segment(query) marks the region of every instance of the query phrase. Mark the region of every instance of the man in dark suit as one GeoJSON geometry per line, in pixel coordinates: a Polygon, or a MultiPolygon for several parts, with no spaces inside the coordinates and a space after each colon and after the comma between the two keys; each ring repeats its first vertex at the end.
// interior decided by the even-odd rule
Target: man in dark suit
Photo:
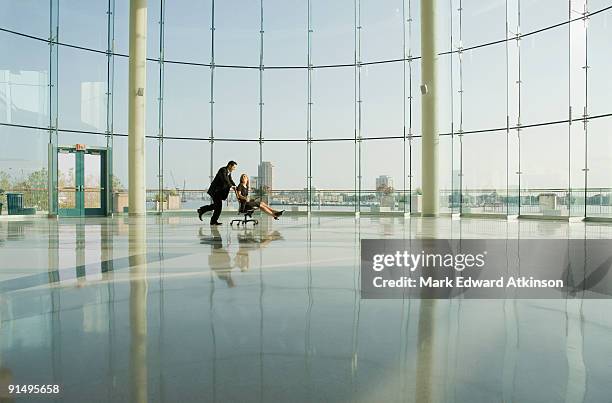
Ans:
{"type": "Polygon", "coordinates": [[[199,218],[202,222],[202,215],[209,211],[213,211],[210,223],[212,225],[222,225],[217,221],[222,211],[222,201],[227,199],[230,189],[236,186],[231,176],[231,172],[235,170],[237,163],[234,161],[229,161],[226,166],[219,169],[207,192],[211,196],[213,203],[209,205],[202,206],[197,210],[199,218]]]}

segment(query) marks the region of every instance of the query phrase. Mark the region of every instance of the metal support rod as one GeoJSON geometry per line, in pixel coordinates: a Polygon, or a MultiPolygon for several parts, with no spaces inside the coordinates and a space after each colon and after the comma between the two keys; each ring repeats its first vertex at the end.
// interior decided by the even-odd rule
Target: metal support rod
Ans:
{"type": "Polygon", "coordinates": [[[165,40],[165,0],[160,0],[159,42],[159,86],[158,109],[158,178],[159,180],[158,185],[160,212],[164,212],[164,205],[163,201],[165,200],[164,191],[164,92],[165,70],[164,54],[165,40]]]}
{"type": "Polygon", "coordinates": [[[517,84],[517,122],[516,126],[518,149],[518,173],[517,171],[518,179],[518,187],[519,191],[518,204],[518,213],[520,216],[522,204],[521,202],[522,184],[521,144],[521,77],[521,46],[520,48],[521,32],[520,24],[521,18],[521,11],[520,0],[517,0],[517,30],[516,34],[517,54],[517,71],[518,75],[517,84]]]}
{"type": "Polygon", "coordinates": [[[412,136],[413,131],[412,127],[413,115],[413,103],[412,80],[412,62],[413,64],[412,55],[412,15],[411,0],[408,0],[408,84],[409,92],[408,97],[409,101],[408,106],[409,110],[408,123],[408,143],[409,151],[408,149],[409,163],[409,189],[410,193],[409,202],[409,211],[412,212],[412,194],[413,188],[412,151],[412,145],[413,141],[412,136]]]}
{"type": "Polygon", "coordinates": [[[510,182],[509,171],[510,167],[509,162],[509,144],[510,132],[509,101],[510,97],[509,76],[509,32],[508,9],[508,0],[505,0],[505,63],[506,83],[505,87],[506,91],[506,216],[510,215],[510,182]]]}
{"type": "Polygon", "coordinates": [[[307,211],[310,215],[312,208],[312,76],[313,72],[312,65],[312,14],[312,4],[311,0],[308,0],[307,5],[307,64],[308,68],[307,85],[307,130],[306,134],[307,144],[307,173],[306,177],[307,195],[307,211]]]}
{"type": "Polygon", "coordinates": [[[129,185],[128,189],[129,201],[129,215],[140,216],[146,214],[145,173],[145,116],[146,104],[145,99],[146,91],[146,48],[147,26],[147,0],[130,0],[129,33],[129,82],[128,103],[129,107],[128,124],[128,149],[129,171],[129,185]]]}
{"type": "Polygon", "coordinates": [[[113,202],[112,194],[113,190],[113,175],[112,152],[114,141],[114,130],[113,126],[114,116],[113,108],[114,104],[114,36],[115,0],[108,0],[107,19],[107,76],[106,107],[106,173],[106,181],[107,179],[105,196],[106,202],[106,214],[110,215],[113,210],[112,202],[113,202]]]}
{"type": "MultiPolygon", "coordinates": [[[[451,93],[450,102],[450,117],[451,139],[451,161],[450,168],[451,180],[451,214],[455,212],[455,206],[454,204],[455,200],[456,184],[454,180],[454,169],[455,165],[454,147],[455,143],[454,120],[454,99],[452,95],[454,90],[453,69],[453,64],[452,53],[449,57],[450,61],[450,95],[451,93]]],[[[453,52],[453,20],[452,16],[453,6],[453,0],[449,0],[450,27],[449,28],[450,33],[449,40],[449,51],[453,52]]]]}
{"type": "Polygon", "coordinates": [[[214,87],[215,65],[215,0],[212,0],[211,9],[211,43],[210,76],[210,159],[209,178],[209,182],[212,183],[214,176],[214,101],[214,87]]]}
{"type": "MultiPolygon", "coordinates": [[[[264,11],[263,0],[260,0],[260,45],[259,68],[259,165],[257,166],[262,167],[263,157],[263,83],[264,59],[264,11]]],[[[263,187],[261,176],[258,180],[259,194],[263,196],[263,187]]]]}
{"type": "MultiPolygon", "coordinates": [[[[568,84],[567,88],[568,94],[568,115],[567,138],[567,146],[568,144],[567,155],[568,168],[567,173],[567,190],[566,195],[567,199],[568,213],[571,217],[572,205],[572,183],[571,179],[572,167],[572,160],[571,156],[572,146],[572,93],[572,54],[573,50],[572,43],[572,23],[568,23],[568,31],[567,41],[568,50],[568,84]]],[[[567,0],[568,12],[568,20],[571,20],[572,14],[572,0],[567,0]]]]}
{"type": "MultiPolygon", "coordinates": [[[[587,199],[588,195],[587,191],[588,187],[588,114],[588,90],[589,86],[588,75],[589,68],[588,59],[588,21],[589,17],[588,12],[588,0],[585,0],[584,9],[584,21],[583,19],[585,34],[585,48],[584,83],[584,94],[585,98],[584,103],[584,115],[583,113],[584,123],[585,158],[584,179],[584,217],[587,217],[587,199]]],[[[600,198],[602,197],[600,192],[600,198]]]]}
{"type": "Polygon", "coordinates": [[[406,138],[407,134],[406,119],[406,69],[407,65],[406,26],[406,0],[402,0],[402,5],[402,80],[402,112],[403,134],[403,139],[402,148],[403,152],[402,181],[402,189],[403,209],[404,215],[406,212],[406,138]]]}
{"type": "Polygon", "coordinates": [[[361,127],[361,75],[361,31],[360,0],[354,0],[354,36],[355,46],[354,50],[355,80],[354,86],[355,108],[355,147],[354,151],[355,155],[354,159],[355,161],[355,189],[356,193],[355,202],[355,214],[359,215],[361,207],[361,127]]]}
{"type": "Polygon", "coordinates": [[[463,95],[464,91],[463,82],[463,46],[462,42],[463,30],[463,26],[462,22],[463,12],[462,1],[460,0],[458,12],[459,16],[459,44],[457,53],[459,61],[459,135],[458,133],[459,141],[459,151],[460,155],[459,160],[459,213],[462,214],[464,201],[463,200],[464,189],[463,178],[463,108],[463,95]]]}
{"type": "Polygon", "coordinates": [[[48,100],[49,106],[49,119],[48,130],[49,134],[48,141],[48,159],[47,163],[48,169],[48,212],[49,216],[56,216],[58,213],[58,198],[57,157],[58,135],[58,56],[59,48],[58,44],[59,38],[59,0],[50,0],[49,27],[49,96],[48,100]]]}

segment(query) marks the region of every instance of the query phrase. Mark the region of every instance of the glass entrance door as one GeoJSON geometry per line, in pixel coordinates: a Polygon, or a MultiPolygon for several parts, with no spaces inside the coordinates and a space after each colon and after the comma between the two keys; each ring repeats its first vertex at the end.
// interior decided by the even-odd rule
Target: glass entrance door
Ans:
{"type": "Polygon", "coordinates": [[[105,150],[77,150],[73,148],[58,148],[58,171],[57,175],[58,185],[58,205],[59,215],[72,217],[106,215],[106,203],[105,150]]]}

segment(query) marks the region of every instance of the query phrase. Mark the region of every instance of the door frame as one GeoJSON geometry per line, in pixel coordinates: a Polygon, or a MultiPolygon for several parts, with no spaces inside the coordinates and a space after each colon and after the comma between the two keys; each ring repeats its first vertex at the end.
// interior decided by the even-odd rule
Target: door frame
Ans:
{"type": "Polygon", "coordinates": [[[109,163],[110,151],[105,147],[88,147],[83,150],[78,150],[75,145],[56,146],[54,152],[55,165],[53,173],[55,186],[54,191],[55,195],[54,202],[58,216],[71,217],[108,216],[110,209],[109,203],[110,197],[110,174],[109,163]],[[67,209],[59,208],[59,192],[58,173],[59,167],[57,162],[58,156],[63,151],[67,151],[75,154],[75,186],[81,189],[75,191],[75,207],[67,209]],[[100,155],[100,208],[86,208],[84,204],[84,186],[85,154],[100,155]]]}

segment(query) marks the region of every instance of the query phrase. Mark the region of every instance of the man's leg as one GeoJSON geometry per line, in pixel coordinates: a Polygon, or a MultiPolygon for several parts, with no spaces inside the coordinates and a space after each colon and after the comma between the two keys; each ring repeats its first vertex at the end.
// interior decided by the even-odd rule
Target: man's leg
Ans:
{"type": "Polygon", "coordinates": [[[220,199],[214,199],[213,202],[213,206],[214,208],[210,223],[213,224],[217,223],[221,213],[222,209],[222,200],[220,199]]]}
{"type": "Polygon", "coordinates": [[[198,216],[200,220],[201,222],[202,220],[202,215],[207,212],[212,211],[214,207],[214,204],[209,204],[211,205],[204,205],[197,209],[198,216]]]}

